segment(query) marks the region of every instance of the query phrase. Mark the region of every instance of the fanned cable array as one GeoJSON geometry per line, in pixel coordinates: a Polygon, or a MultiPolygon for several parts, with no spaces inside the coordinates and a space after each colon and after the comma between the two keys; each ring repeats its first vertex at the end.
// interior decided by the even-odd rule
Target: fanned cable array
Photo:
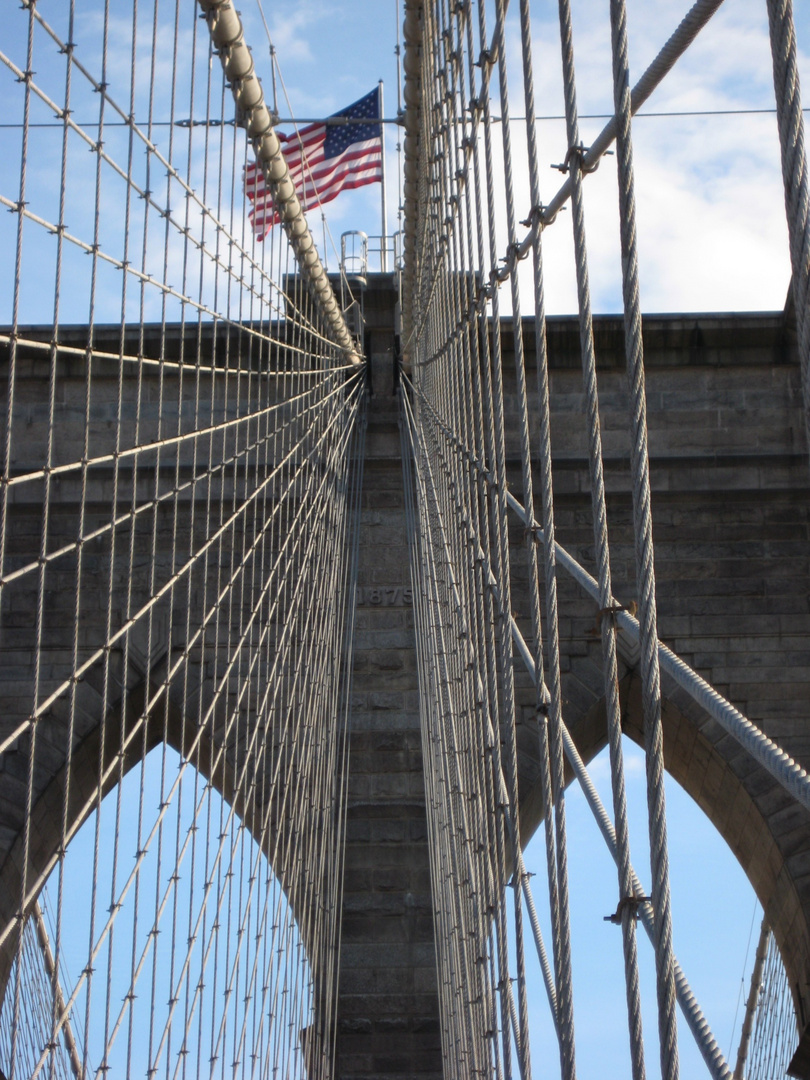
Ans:
{"type": "MultiPolygon", "coordinates": [[[[703,710],[804,808],[810,807],[809,777],[787,754],[658,640],[631,120],[720,6],[722,0],[697,0],[633,89],[629,79],[627,14],[624,0],[609,3],[615,116],[589,148],[580,142],[571,4],[559,0],[559,28],[568,151],[560,168],[566,179],[548,203],[543,203],[536,129],[531,3],[525,0],[507,1],[405,0],[405,260],[402,280],[404,381],[401,418],[409,516],[445,1072],[451,1076],[531,1076],[524,952],[534,937],[558,1045],[561,1076],[576,1076],[565,792],[568,776],[577,777],[617,866],[618,902],[612,919],[621,929],[632,1076],[639,1080],[655,1067],[666,1080],[679,1076],[676,1001],[713,1077],[732,1076],[673,952],[663,768],[662,676],[703,710]],[[613,592],[583,195],[588,175],[616,143],[637,607],[629,610],[613,592]],[[573,225],[595,578],[556,541],[543,272],[543,232],[573,225]],[[604,809],[568,730],[562,697],[558,586],[561,572],[595,602],[611,772],[613,815],[604,809]],[[623,760],[619,662],[628,659],[641,682],[651,860],[644,889],[631,864],[623,760]],[[539,763],[551,941],[544,943],[522,854],[518,800],[518,722],[525,730],[529,714],[539,763]],[[637,932],[640,925],[651,937],[655,959],[658,1053],[652,1033],[643,1034],[637,932]],[[509,92],[520,94],[526,150],[514,151],[509,92]],[[529,359],[518,319],[533,315],[535,355],[529,359]],[[515,324],[504,344],[503,294],[515,324]],[[522,671],[534,687],[529,697],[518,685],[522,671]],[[537,370],[537,385],[528,389],[528,360],[537,370]]],[[[768,3],[788,218],[805,392],[810,343],[805,324],[810,243],[806,168],[791,5],[768,3]]]]}
{"type": "Polygon", "coordinates": [[[797,1035],[797,1015],[787,975],[774,936],[766,919],[762,920],[734,1072],[734,1080],[776,1080],[787,1075],[797,1035]]]}
{"type": "Polygon", "coordinates": [[[761,983],[751,990],[756,992],[756,1009],[747,1061],[735,1071],[735,1076],[744,1076],[749,1080],[776,1080],[787,1075],[792,1049],[796,1041],[797,1028],[796,1013],[790,987],[774,936],[765,924],[760,945],[763,950],[763,963],[760,969],[761,983]]]}
{"type": "Polygon", "coordinates": [[[0,481],[0,681],[4,704],[0,730],[0,1071],[7,1080],[57,1076],[332,1076],[345,819],[347,736],[365,392],[360,359],[296,199],[238,16],[229,1],[50,6],[27,0],[6,21],[0,64],[5,119],[0,191],[2,221],[2,477],[0,481]],[[241,175],[256,155],[283,221],[263,246],[252,241],[241,175]]]}
{"type": "MultiPolygon", "coordinates": [[[[0,377],[3,397],[0,520],[0,1078],[123,1076],[337,1077],[338,996],[352,664],[367,386],[359,347],[313,242],[233,0],[70,0],[57,6],[25,0],[4,20],[0,88],[5,108],[0,160],[0,377]],[[264,245],[252,239],[241,177],[255,161],[279,217],[264,245]]],[[[532,994],[547,998],[560,1076],[574,1080],[577,1069],[565,785],[577,780],[616,866],[615,934],[623,963],[631,1076],[679,1077],[677,1007],[714,1080],[733,1078],[674,952],[665,802],[662,697],[667,691],[722,744],[788,823],[806,836],[810,777],[776,742],[659,640],[631,120],[723,3],[696,0],[633,88],[630,84],[626,0],[609,0],[613,117],[589,148],[580,141],[571,0],[558,0],[567,146],[559,189],[542,202],[530,0],[405,0],[403,234],[400,418],[414,615],[444,1076],[530,1080],[532,994]],[[586,237],[586,180],[612,146],[617,160],[635,602],[623,603],[614,582],[586,237]],[[543,232],[572,222],[592,553],[588,570],[557,541],[543,267],[543,232]],[[587,602],[610,768],[612,813],[604,806],[568,727],[560,610],[572,591],[587,602]],[[645,746],[649,863],[638,875],[631,861],[622,742],[622,678],[635,679],[645,746]],[[536,765],[534,821],[542,821],[544,885],[523,859],[521,768],[536,765]],[[651,939],[656,1033],[643,1029],[639,929],[651,939]],[[526,119],[519,151],[510,112],[510,87],[526,119]],[[536,949],[544,986],[528,987],[527,950],[536,949]],[[534,897],[540,886],[547,895],[548,942],[534,897]]],[[[810,418],[810,198],[791,0],[767,0],[805,416],[810,418]]],[[[774,900],[774,934],[760,943],[762,991],[749,1059],[751,1077],[785,1066],[796,1046],[796,1005],[805,1000],[806,922],[790,867],[773,846],[784,889],[774,900]],[[799,959],[776,948],[794,940],[805,950],[799,959]]],[[[372,1021],[351,1016],[345,1030],[360,1038],[372,1021]]],[[[414,934],[417,918],[404,917],[393,933],[414,934]]]]}

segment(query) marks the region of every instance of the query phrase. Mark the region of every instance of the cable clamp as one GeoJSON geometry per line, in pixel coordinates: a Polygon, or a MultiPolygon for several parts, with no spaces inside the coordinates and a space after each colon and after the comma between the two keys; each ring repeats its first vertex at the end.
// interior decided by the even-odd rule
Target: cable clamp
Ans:
{"type": "Polygon", "coordinates": [[[547,723],[550,715],[550,700],[546,701],[544,700],[535,707],[535,718],[538,724],[547,723]]]}
{"type": "Polygon", "coordinates": [[[509,255],[513,253],[515,262],[524,261],[528,256],[531,250],[531,246],[527,244],[525,248],[523,246],[521,242],[515,241],[510,244],[507,250],[507,257],[504,261],[508,261],[509,255]]]}
{"type": "Polygon", "coordinates": [[[626,612],[632,616],[636,615],[638,608],[636,601],[631,601],[626,605],[619,604],[615,601],[606,607],[599,609],[596,621],[596,631],[599,632],[602,619],[609,616],[615,628],[615,615],[620,612],[626,612]]]}
{"type": "Polygon", "coordinates": [[[592,165],[586,168],[584,161],[590,147],[585,147],[581,141],[579,144],[569,147],[564,162],[557,164],[553,164],[550,166],[564,174],[569,174],[571,162],[576,159],[579,163],[580,172],[585,174],[595,172],[599,165],[599,159],[592,165]]]}
{"type": "Polygon", "coordinates": [[[584,155],[584,150],[581,142],[578,146],[573,146],[568,149],[565,159],[562,163],[552,164],[551,167],[565,175],[569,173],[571,161],[575,158],[579,159],[581,167],[581,162],[584,155]]]}
{"type": "Polygon", "coordinates": [[[545,209],[544,204],[540,203],[532,207],[527,218],[521,221],[522,225],[527,228],[532,228],[537,224],[542,228],[552,220],[546,221],[544,215],[545,209]]]}
{"type": "Polygon", "coordinates": [[[531,539],[534,543],[538,545],[542,543],[542,532],[537,526],[524,526],[523,533],[524,539],[531,539]]]}
{"type": "Polygon", "coordinates": [[[622,923],[624,912],[629,909],[632,917],[636,922],[639,917],[639,908],[641,904],[652,902],[652,898],[648,896],[632,896],[622,897],[619,902],[615,913],[605,916],[603,921],[608,921],[615,925],[621,925],[622,923]]]}
{"type": "Polygon", "coordinates": [[[586,166],[584,159],[590,148],[587,148],[581,148],[580,167],[583,174],[590,174],[595,172],[599,167],[603,156],[611,156],[614,152],[611,150],[605,150],[590,166],[586,166]]]}

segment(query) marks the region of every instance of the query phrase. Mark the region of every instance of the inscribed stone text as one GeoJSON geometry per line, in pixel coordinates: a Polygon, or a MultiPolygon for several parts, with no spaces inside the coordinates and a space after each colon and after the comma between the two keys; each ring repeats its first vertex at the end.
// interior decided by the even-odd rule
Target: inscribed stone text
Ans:
{"type": "Polygon", "coordinates": [[[410,606],[412,602],[412,587],[395,586],[369,586],[357,588],[357,602],[358,606],[370,605],[375,606],[410,606]]]}

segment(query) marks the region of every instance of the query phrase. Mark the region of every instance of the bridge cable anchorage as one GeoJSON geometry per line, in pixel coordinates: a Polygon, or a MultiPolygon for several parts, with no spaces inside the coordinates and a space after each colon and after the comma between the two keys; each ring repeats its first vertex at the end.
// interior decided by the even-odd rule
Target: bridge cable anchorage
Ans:
{"type": "Polygon", "coordinates": [[[362,362],[320,258],[310,231],[274,127],[244,34],[241,18],[231,0],[199,0],[210,32],[213,45],[218,53],[225,75],[230,83],[237,108],[237,118],[251,139],[256,158],[302,272],[309,284],[325,322],[349,361],[355,365],[362,362]]]}

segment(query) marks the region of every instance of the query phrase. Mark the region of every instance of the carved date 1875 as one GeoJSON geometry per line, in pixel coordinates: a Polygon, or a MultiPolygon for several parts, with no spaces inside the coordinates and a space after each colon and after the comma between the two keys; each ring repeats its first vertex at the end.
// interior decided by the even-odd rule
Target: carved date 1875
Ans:
{"type": "Polygon", "coordinates": [[[410,586],[363,586],[357,588],[357,606],[410,606],[412,602],[412,590],[410,586]]]}

